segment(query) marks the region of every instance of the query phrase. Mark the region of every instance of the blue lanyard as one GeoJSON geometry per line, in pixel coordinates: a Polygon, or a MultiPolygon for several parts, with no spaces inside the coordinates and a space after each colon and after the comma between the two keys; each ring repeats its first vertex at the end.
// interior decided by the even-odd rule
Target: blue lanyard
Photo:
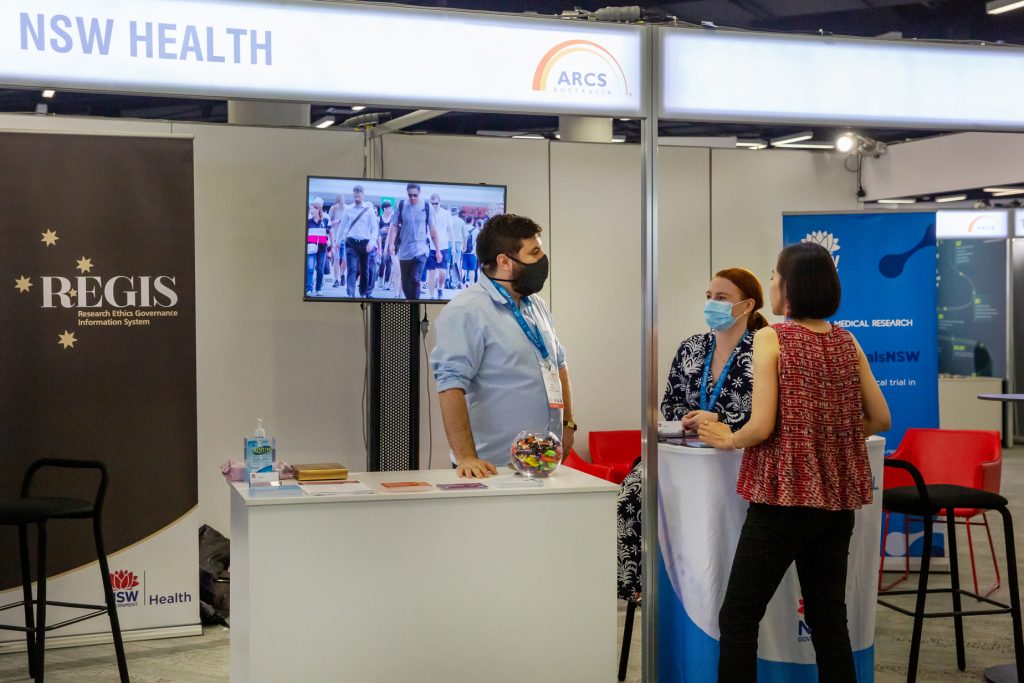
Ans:
{"type": "MultiPolygon", "coordinates": [[[[705,361],[700,386],[700,410],[709,411],[715,407],[739,348],[739,342],[733,350],[721,372],[709,398],[707,391],[707,386],[716,344],[716,337],[713,335],[710,349],[705,361]]],[[[744,340],[750,331],[746,331],[741,339],[740,343],[744,340]]]]}
{"type": "MultiPolygon", "coordinates": [[[[522,312],[509,292],[500,284],[492,280],[491,282],[499,293],[503,296],[510,311],[529,340],[537,349],[545,361],[550,356],[540,331],[532,329],[523,316],[522,312]]],[[[528,296],[523,299],[532,310],[532,304],[528,296]]]]}

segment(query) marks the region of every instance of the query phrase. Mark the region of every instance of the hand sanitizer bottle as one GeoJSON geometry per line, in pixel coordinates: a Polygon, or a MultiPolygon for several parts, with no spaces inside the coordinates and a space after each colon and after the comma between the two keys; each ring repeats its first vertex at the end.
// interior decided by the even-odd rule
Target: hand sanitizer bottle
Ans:
{"type": "Polygon", "coordinates": [[[244,460],[247,478],[250,486],[257,482],[266,484],[279,479],[273,467],[276,457],[276,439],[268,438],[262,424],[262,419],[258,419],[256,429],[253,437],[244,438],[244,460]]]}

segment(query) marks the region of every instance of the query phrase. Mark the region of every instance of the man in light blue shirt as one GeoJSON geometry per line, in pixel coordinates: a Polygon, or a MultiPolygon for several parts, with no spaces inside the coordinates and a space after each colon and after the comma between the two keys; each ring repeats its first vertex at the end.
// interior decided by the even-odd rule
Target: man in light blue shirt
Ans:
{"type": "Polygon", "coordinates": [[[437,320],[437,343],[430,356],[446,432],[458,476],[485,477],[511,461],[510,449],[519,431],[552,432],[561,437],[566,455],[571,448],[576,427],[573,418],[570,381],[563,348],[555,333],[550,311],[538,295],[548,275],[548,262],[540,240],[541,227],[531,219],[510,214],[492,217],[478,235],[476,246],[484,277],[448,303],[437,320]]]}

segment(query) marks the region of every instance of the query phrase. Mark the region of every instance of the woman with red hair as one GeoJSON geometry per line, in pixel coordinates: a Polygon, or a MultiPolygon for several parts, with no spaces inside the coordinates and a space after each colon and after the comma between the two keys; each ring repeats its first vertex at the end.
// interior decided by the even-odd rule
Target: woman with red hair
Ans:
{"type": "MultiPolygon", "coordinates": [[[[693,335],[682,342],[671,367],[661,407],[665,421],[680,421],[685,431],[695,431],[703,423],[721,423],[737,430],[747,423],[751,413],[753,372],[752,355],[754,333],[769,324],[759,311],[764,304],[763,290],[756,276],[747,269],[735,267],[717,272],[707,287],[704,308],[705,319],[710,331],[693,335]]],[[[618,502],[618,581],[620,599],[637,600],[641,587],[640,548],[641,530],[641,493],[639,459],[621,485],[618,502]]]]}

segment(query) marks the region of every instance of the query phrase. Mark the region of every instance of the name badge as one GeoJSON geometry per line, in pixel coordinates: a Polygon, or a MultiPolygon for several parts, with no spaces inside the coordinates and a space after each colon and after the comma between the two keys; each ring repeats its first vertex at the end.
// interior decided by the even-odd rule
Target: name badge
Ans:
{"type": "Polygon", "coordinates": [[[541,364],[542,373],[544,380],[545,388],[550,408],[560,409],[564,409],[564,403],[561,383],[557,368],[548,360],[544,360],[541,364]]]}

